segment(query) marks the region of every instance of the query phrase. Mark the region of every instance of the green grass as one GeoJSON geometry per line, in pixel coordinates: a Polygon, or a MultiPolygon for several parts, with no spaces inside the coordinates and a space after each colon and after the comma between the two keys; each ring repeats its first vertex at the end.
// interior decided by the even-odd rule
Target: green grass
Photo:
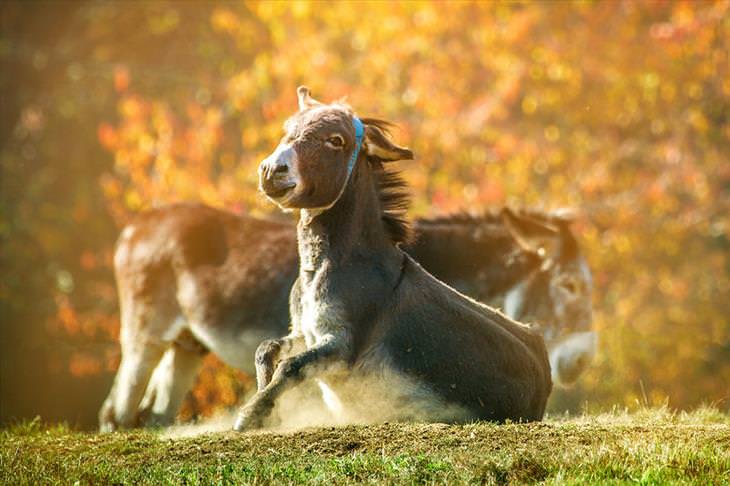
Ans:
{"type": "Polygon", "coordinates": [[[374,483],[408,484],[421,483],[455,484],[462,483],[627,484],[730,484],[730,417],[708,407],[690,414],[676,414],[664,409],[571,418],[551,418],[544,423],[497,425],[484,423],[464,425],[422,424],[390,424],[309,429],[297,432],[240,434],[225,432],[170,440],[163,432],[143,431],[102,435],[76,432],[62,426],[44,426],[37,420],[0,430],[0,482],[7,484],[188,484],[309,483],[317,484],[374,483]]]}

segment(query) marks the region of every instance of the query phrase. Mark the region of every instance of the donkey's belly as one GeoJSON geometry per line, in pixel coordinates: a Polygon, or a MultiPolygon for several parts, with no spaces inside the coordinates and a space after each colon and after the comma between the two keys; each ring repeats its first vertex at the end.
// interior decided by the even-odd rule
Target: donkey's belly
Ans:
{"type": "Polygon", "coordinates": [[[227,331],[223,331],[203,326],[191,326],[191,330],[195,337],[226,364],[252,375],[255,375],[255,364],[254,357],[257,347],[263,340],[277,337],[270,331],[258,329],[249,329],[234,333],[227,331]]]}

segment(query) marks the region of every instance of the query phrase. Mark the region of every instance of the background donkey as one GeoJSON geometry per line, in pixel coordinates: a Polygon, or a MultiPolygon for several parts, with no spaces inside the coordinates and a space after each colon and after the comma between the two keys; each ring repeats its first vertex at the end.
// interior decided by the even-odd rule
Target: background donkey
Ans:
{"type": "MultiPolygon", "coordinates": [[[[138,416],[145,416],[150,424],[171,424],[186,394],[192,386],[203,356],[209,349],[231,366],[254,373],[253,351],[262,340],[286,333],[289,323],[288,294],[296,276],[298,261],[295,230],[293,224],[237,215],[197,204],[176,204],[138,214],[121,233],[114,258],[122,321],[121,341],[123,358],[114,385],[99,415],[102,429],[111,430],[118,424],[128,427],[137,425],[138,416]],[[139,398],[150,380],[146,395],[138,408],[139,398]],[[156,366],[152,380],[148,377],[156,366]]],[[[554,382],[567,384],[576,379],[593,357],[596,335],[591,329],[591,277],[565,216],[533,211],[506,210],[415,221],[415,241],[403,247],[429,271],[466,294],[500,308],[517,320],[539,323],[548,344],[554,382]]]]}
{"type": "Polygon", "coordinates": [[[378,406],[378,420],[418,418],[428,420],[541,420],[552,384],[546,349],[541,336],[502,314],[459,293],[433,277],[397,246],[407,235],[405,183],[384,164],[413,157],[411,151],[395,146],[384,134],[385,123],[371,119],[359,120],[345,104],[323,105],[310,99],[307,88],[298,88],[300,111],[285,124],[286,134],[273,154],[259,165],[261,189],[283,209],[301,208],[297,233],[300,268],[290,296],[291,332],[283,338],[263,342],[256,351],[258,391],[240,412],[234,429],[243,431],[261,426],[282,394],[306,378],[315,376],[333,410],[349,410],[354,402],[369,408],[384,400],[389,406],[378,406]],[[376,384],[349,395],[349,385],[364,380],[376,384]]]}

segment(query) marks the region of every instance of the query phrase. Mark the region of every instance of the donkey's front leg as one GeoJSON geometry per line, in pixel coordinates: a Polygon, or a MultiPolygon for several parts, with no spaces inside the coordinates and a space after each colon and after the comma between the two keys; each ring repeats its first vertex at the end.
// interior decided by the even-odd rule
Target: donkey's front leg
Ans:
{"type": "Polygon", "coordinates": [[[261,390],[255,394],[252,398],[240,411],[233,430],[244,431],[262,427],[264,421],[270,414],[278,398],[282,393],[298,384],[305,378],[322,371],[334,362],[343,361],[349,348],[347,340],[329,335],[313,347],[295,356],[280,361],[270,382],[261,390]]]}
{"type": "Polygon", "coordinates": [[[258,347],[255,354],[255,361],[257,384],[257,389],[260,393],[271,381],[278,362],[300,353],[306,349],[306,345],[303,336],[299,334],[291,334],[282,338],[265,340],[258,347]]]}

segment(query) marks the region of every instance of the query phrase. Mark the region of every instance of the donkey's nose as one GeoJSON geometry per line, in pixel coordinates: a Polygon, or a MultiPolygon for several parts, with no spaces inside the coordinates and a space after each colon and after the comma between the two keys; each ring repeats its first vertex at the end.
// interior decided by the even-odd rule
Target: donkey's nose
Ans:
{"type": "Polygon", "coordinates": [[[273,173],[275,175],[282,175],[287,173],[288,171],[288,165],[283,163],[277,163],[275,166],[273,173]]]}
{"type": "Polygon", "coordinates": [[[559,360],[558,365],[558,369],[560,381],[565,384],[569,384],[574,383],[590,362],[591,360],[591,355],[586,352],[581,353],[576,353],[575,355],[565,358],[559,360]]]}

